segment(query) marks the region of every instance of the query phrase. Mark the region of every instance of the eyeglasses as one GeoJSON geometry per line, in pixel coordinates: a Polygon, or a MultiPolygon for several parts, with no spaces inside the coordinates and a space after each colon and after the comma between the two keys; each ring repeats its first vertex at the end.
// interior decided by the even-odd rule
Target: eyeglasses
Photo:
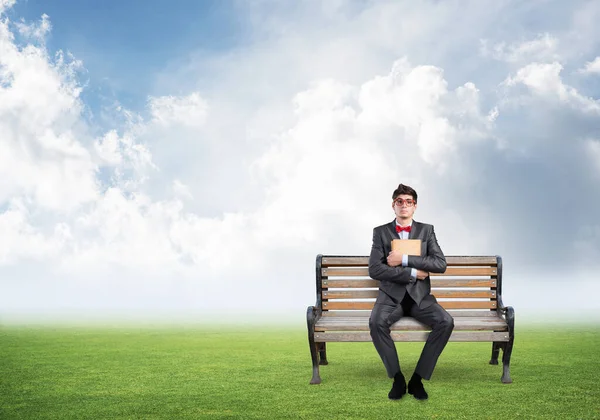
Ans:
{"type": "Polygon", "coordinates": [[[406,204],[407,207],[412,207],[415,203],[415,201],[411,199],[404,200],[404,199],[399,198],[395,200],[394,199],[394,204],[399,207],[401,207],[406,204]]]}

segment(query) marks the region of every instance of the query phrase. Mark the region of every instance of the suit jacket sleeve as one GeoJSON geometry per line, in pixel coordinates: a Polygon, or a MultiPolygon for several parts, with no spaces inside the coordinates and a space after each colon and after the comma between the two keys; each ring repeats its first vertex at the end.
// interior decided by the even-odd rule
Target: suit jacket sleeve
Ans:
{"type": "Polygon", "coordinates": [[[395,282],[401,284],[407,284],[411,283],[411,268],[399,266],[392,267],[387,264],[387,253],[386,253],[380,229],[376,228],[373,231],[373,239],[369,262],[369,276],[375,280],[395,282]]]}
{"type": "Polygon", "coordinates": [[[430,231],[426,236],[427,251],[425,256],[408,256],[408,267],[411,267],[428,272],[439,273],[445,272],[447,265],[445,257],[437,241],[433,226],[430,226],[430,231]]]}

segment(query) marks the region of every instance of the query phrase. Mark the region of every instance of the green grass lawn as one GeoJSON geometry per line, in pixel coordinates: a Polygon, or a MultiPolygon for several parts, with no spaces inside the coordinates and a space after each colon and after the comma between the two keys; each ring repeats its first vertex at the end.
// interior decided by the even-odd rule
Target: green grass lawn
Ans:
{"type": "MultiPolygon", "coordinates": [[[[600,418],[600,326],[565,326],[546,330],[541,326],[518,329],[511,368],[513,384],[503,385],[500,381],[502,367],[489,365],[491,343],[449,343],[439,361],[432,380],[424,383],[431,399],[421,402],[408,395],[400,401],[389,401],[387,396],[391,383],[371,343],[328,343],[329,366],[321,366],[322,385],[309,385],[311,365],[305,329],[257,328],[244,331],[183,327],[165,328],[0,327],[0,419],[138,418],[142,419],[207,418],[269,419],[274,418],[340,418],[344,419],[385,418],[600,418]]],[[[423,343],[397,343],[404,372],[411,375],[423,343]]]]}

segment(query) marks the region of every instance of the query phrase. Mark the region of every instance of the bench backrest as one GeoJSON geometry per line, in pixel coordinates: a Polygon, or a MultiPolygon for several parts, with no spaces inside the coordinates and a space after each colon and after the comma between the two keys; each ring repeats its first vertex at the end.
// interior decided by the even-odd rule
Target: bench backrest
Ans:
{"type": "MultiPolygon", "coordinates": [[[[495,311],[497,307],[497,298],[501,293],[502,265],[500,256],[447,256],[447,270],[442,274],[431,273],[431,288],[439,303],[446,309],[459,310],[466,313],[476,310],[486,310],[495,311]]],[[[333,315],[337,313],[347,315],[356,310],[359,315],[371,310],[378,292],[379,282],[370,278],[368,274],[368,256],[329,256],[317,255],[317,302],[324,314],[333,315]]]]}

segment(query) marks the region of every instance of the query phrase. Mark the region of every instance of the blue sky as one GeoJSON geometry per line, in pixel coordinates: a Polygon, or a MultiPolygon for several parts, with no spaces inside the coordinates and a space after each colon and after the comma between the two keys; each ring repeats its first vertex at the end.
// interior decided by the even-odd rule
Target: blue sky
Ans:
{"type": "Polygon", "coordinates": [[[600,267],[600,32],[600,3],[592,1],[443,1],[336,1],[164,2],[20,1],[0,0],[0,261],[0,317],[178,317],[197,319],[242,312],[257,316],[283,313],[295,320],[314,299],[314,260],[316,253],[368,255],[373,227],[393,219],[388,196],[401,181],[417,189],[421,201],[414,219],[433,224],[446,255],[503,255],[505,266],[505,301],[527,315],[564,313],[600,319],[597,274],[600,267]],[[226,284],[229,300],[216,299],[226,284]],[[275,301],[263,290],[277,290],[275,301]],[[60,53],[73,55],[61,61],[60,53]]]}
{"type": "Polygon", "coordinates": [[[84,62],[86,73],[82,79],[90,81],[84,96],[90,105],[102,100],[108,102],[116,99],[127,107],[141,108],[148,96],[163,94],[155,84],[156,74],[167,67],[170,62],[182,59],[191,51],[205,51],[210,54],[221,53],[244,43],[244,22],[236,18],[233,3],[226,1],[193,1],[179,0],[174,2],[160,1],[101,1],[84,0],[75,2],[28,0],[16,4],[7,15],[14,20],[37,21],[44,14],[48,15],[53,27],[52,31],[46,39],[48,50],[52,52],[59,50],[68,51],[84,62]]]}

